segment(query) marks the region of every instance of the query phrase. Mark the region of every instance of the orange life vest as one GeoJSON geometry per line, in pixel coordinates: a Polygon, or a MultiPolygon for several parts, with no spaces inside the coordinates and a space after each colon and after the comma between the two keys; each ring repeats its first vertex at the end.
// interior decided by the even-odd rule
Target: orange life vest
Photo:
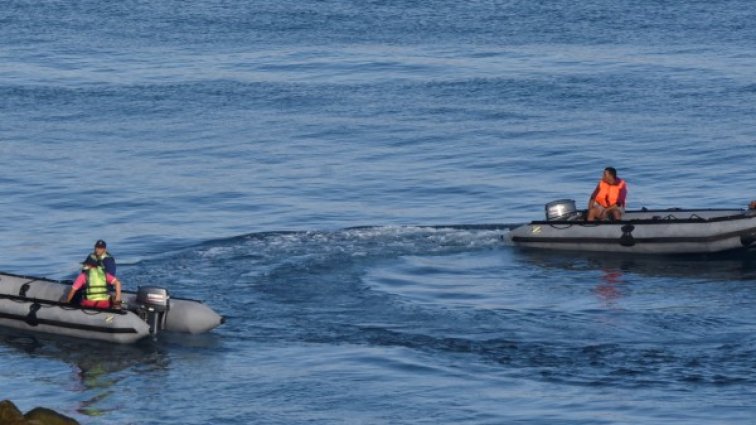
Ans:
{"type": "MultiPolygon", "coordinates": [[[[627,188],[624,180],[617,178],[617,184],[611,185],[601,180],[599,183],[599,190],[595,197],[595,201],[606,208],[618,203],[619,197],[622,190],[627,188]]],[[[624,206],[624,204],[620,206],[624,206]]]]}

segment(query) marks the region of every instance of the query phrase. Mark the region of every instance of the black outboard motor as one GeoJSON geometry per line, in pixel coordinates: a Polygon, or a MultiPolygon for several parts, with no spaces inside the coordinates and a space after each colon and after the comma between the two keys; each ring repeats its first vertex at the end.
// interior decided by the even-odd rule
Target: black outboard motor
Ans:
{"type": "Polygon", "coordinates": [[[164,326],[167,313],[170,307],[170,297],[167,290],[163,288],[152,286],[139,286],[136,299],[137,307],[137,313],[150,327],[150,333],[155,336],[164,326]]]}

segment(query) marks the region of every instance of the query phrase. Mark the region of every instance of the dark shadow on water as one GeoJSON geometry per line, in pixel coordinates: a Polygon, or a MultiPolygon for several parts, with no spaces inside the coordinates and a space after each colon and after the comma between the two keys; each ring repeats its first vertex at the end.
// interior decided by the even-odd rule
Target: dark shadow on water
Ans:
{"type": "Polygon", "coordinates": [[[608,281],[621,280],[622,275],[630,273],[650,277],[670,277],[727,280],[756,280],[756,253],[752,251],[748,253],[734,254],[679,256],[633,255],[611,253],[594,253],[548,250],[526,249],[516,249],[516,255],[524,261],[538,267],[580,271],[603,270],[607,275],[608,281]]]}
{"type": "Polygon", "coordinates": [[[157,376],[167,373],[170,366],[170,352],[175,351],[200,349],[204,351],[216,348],[221,342],[217,335],[180,335],[168,333],[161,334],[159,341],[147,338],[132,345],[111,344],[102,342],[44,334],[39,334],[0,328],[0,346],[26,354],[31,357],[42,357],[57,360],[70,365],[72,369],[72,381],[67,390],[82,393],[82,397],[76,410],[82,415],[96,417],[103,416],[110,412],[124,408],[115,391],[115,386],[125,379],[135,375],[146,376],[157,376]]]}
{"type": "Polygon", "coordinates": [[[145,340],[133,345],[122,345],[44,334],[39,334],[4,329],[0,331],[0,344],[31,356],[48,358],[61,361],[71,366],[73,378],[69,389],[84,395],[76,410],[82,415],[91,416],[102,416],[113,410],[117,410],[120,404],[115,396],[113,387],[130,374],[125,371],[136,368],[142,373],[160,373],[168,368],[169,360],[160,345],[150,340],[145,340]]]}

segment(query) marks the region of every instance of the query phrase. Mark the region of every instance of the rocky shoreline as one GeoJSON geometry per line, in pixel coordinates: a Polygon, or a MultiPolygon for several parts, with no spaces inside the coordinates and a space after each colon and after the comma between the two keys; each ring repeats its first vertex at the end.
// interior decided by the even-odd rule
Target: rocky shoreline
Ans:
{"type": "Polygon", "coordinates": [[[16,407],[14,403],[9,400],[4,400],[0,402],[0,424],[5,425],[79,425],[79,422],[67,416],[58,413],[50,409],[41,407],[37,407],[24,414],[16,407]]]}

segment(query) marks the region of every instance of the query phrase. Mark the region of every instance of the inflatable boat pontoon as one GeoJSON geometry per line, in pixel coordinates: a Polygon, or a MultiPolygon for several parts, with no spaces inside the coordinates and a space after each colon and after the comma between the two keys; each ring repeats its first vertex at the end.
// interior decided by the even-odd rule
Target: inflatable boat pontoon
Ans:
{"type": "Polygon", "coordinates": [[[573,200],[565,199],[546,204],[546,220],[535,221],[513,228],[507,236],[515,246],[544,249],[645,254],[707,254],[756,249],[756,210],[732,209],[679,209],[651,210],[645,209],[625,212],[620,221],[585,221],[585,211],[576,211],[573,200]]]}
{"type": "Polygon", "coordinates": [[[0,326],[32,331],[77,337],[126,344],[135,342],[150,335],[156,335],[161,331],[192,333],[207,332],[223,323],[225,319],[199,301],[170,297],[166,289],[150,286],[140,287],[137,293],[123,291],[122,296],[125,308],[105,310],[86,308],[62,302],[71,286],[70,283],[42,278],[0,273],[0,326]]]}

